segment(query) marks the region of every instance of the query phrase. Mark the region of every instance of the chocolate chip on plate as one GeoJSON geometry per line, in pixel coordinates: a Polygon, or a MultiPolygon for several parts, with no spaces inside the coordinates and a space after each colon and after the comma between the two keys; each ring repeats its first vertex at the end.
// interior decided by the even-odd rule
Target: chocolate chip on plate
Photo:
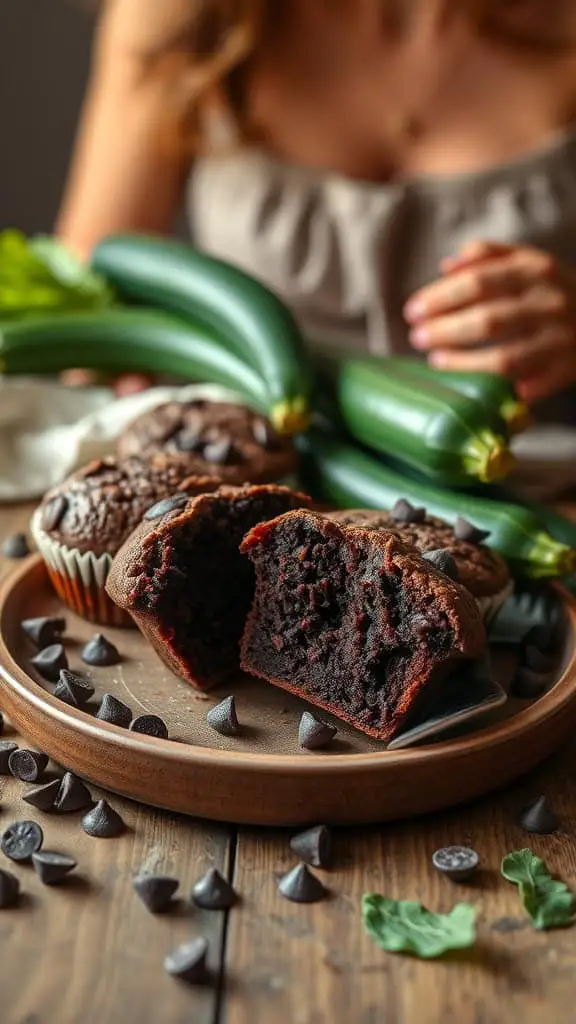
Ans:
{"type": "Polygon", "coordinates": [[[151,913],[160,913],[168,909],[171,904],[173,897],[179,886],[179,880],[166,876],[147,875],[143,874],[133,878],[132,883],[133,889],[151,913]]]}
{"type": "Polygon", "coordinates": [[[204,937],[199,937],[178,947],[164,959],[164,969],[168,974],[193,984],[203,983],[207,977],[207,964],[208,942],[204,937]]]}
{"type": "Polygon", "coordinates": [[[216,868],[212,868],[194,884],[192,891],[192,900],[196,905],[206,909],[217,910],[228,909],[236,903],[238,898],[236,893],[231,885],[216,868]]]}
{"type": "Polygon", "coordinates": [[[116,647],[101,634],[97,633],[84,647],[81,653],[82,661],[93,667],[109,667],[118,664],[121,660],[119,653],[116,647]]]}
{"type": "Polygon", "coordinates": [[[120,815],[105,800],[101,800],[82,818],[82,826],[85,832],[89,835],[96,838],[113,838],[125,831],[125,825],[120,815]]]}
{"type": "Polygon", "coordinates": [[[61,635],[66,631],[66,619],[58,617],[36,617],[23,620],[21,623],[21,629],[25,634],[39,649],[43,649],[60,641],[61,635]]]}
{"type": "Polygon", "coordinates": [[[43,530],[49,532],[57,529],[61,522],[68,508],[68,499],[63,495],[58,495],[53,498],[44,506],[41,516],[41,525],[43,530]]]}
{"type": "Polygon", "coordinates": [[[300,747],[309,750],[315,750],[327,746],[335,736],[337,732],[337,728],[318,718],[309,711],[305,711],[302,715],[299,723],[298,740],[300,747]]]}
{"type": "Polygon", "coordinates": [[[0,849],[8,858],[17,862],[21,862],[29,860],[33,854],[40,850],[44,838],[42,830],[36,822],[28,820],[22,820],[14,823],[4,831],[0,839],[0,849]]]}
{"type": "Polygon", "coordinates": [[[60,813],[64,813],[80,811],[92,806],[93,802],[90,792],[86,785],[76,776],[70,772],[66,772],[61,780],[55,802],[54,806],[54,810],[60,813]]]}
{"type": "Polygon", "coordinates": [[[453,881],[466,881],[472,877],[479,865],[479,857],[475,850],[462,846],[449,846],[435,851],[432,857],[432,862],[435,868],[453,881]]]}
{"type": "Polygon", "coordinates": [[[521,699],[534,699],[542,695],[550,682],[550,673],[539,673],[535,672],[530,669],[519,666],[511,683],[510,692],[511,696],[521,699]]]}
{"type": "Polygon", "coordinates": [[[426,517],[426,509],[421,507],[414,507],[410,502],[405,499],[399,499],[390,511],[390,516],[392,520],[402,523],[419,523],[424,521],[426,517]]]}
{"type": "Polygon", "coordinates": [[[556,631],[553,626],[543,625],[536,625],[530,628],[523,638],[523,647],[532,646],[536,647],[541,651],[547,654],[550,653],[553,646],[557,638],[556,631]]]}
{"type": "Polygon", "coordinates": [[[103,696],[95,717],[100,720],[124,728],[128,728],[132,719],[132,710],[125,704],[112,695],[107,693],[103,696]]]}
{"type": "Polygon", "coordinates": [[[27,557],[30,553],[30,548],[25,534],[21,533],[16,533],[6,538],[3,542],[1,548],[1,553],[4,557],[12,559],[21,559],[27,557]]]}
{"type": "Polygon", "coordinates": [[[161,500],[148,509],[144,514],[143,519],[147,521],[151,521],[161,517],[167,514],[182,508],[186,505],[189,499],[186,494],[176,494],[168,498],[161,500]]]}
{"type": "Polygon", "coordinates": [[[240,724],[238,720],[234,696],[229,696],[208,711],[206,718],[208,725],[214,730],[224,736],[236,736],[241,732],[240,724]]]}
{"type": "Polygon", "coordinates": [[[423,553],[422,557],[430,563],[435,568],[451,579],[457,581],[459,577],[458,568],[456,563],[450,552],[446,549],[437,549],[423,553]]]}
{"type": "Polygon", "coordinates": [[[43,884],[49,885],[56,884],[63,880],[77,865],[75,860],[70,856],[53,851],[42,850],[32,854],[32,860],[35,871],[43,884]]]}
{"type": "Polygon", "coordinates": [[[520,660],[523,666],[536,673],[543,674],[549,673],[555,668],[556,659],[553,655],[544,652],[539,648],[531,644],[524,644],[521,649],[520,660]]]}
{"type": "Polygon", "coordinates": [[[18,750],[18,746],[14,741],[2,740],[0,743],[0,775],[6,775],[10,774],[9,761],[10,757],[14,751],[18,750]]]}
{"type": "Polygon", "coordinates": [[[545,796],[541,795],[530,804],[523,809],[519,821],[520,825],[526,832],[545,835],[558,831],[559,827],[559,821],[554,811],[545,796]]]}
{"type": "Polygon", "coordinates": [[[168,729],[165,723],[159,716],[152,714],[144,714],[133,719],[129,727],[130,731],[148,735],[158,738],[168,739],[168,729]]]}
{"type": "Polygon", "coordinates": [[[61,643],[57,643],[49,646],[40,651],[31,659],[31,663],[35,668],[39,675],[46,680],[52,682],[57,682],[61,671],[68,668],[68,662],[65,650],[61,643]]]}
{"type": "Polygon", "coordinates": [[[458,515],[453,529],[454,535],[457,540],[467,542],[476,545],[483,543],[490,535],[490,531],[486,531],[478,528],[464,518],[458,515]]]}
{"type": "Polygon", "coordinates": [[[18,878],[5,870],[0,870],[0,909],[4,909],[13,906],[17,902],[20,891],[20,884],[18,878]]]}
{"type": "Polygon", "coordinates": [[[48,763],[48,755],[31,749],[21,748],[11,753],[8,764],[10,772],[13,776],[25,782],[36,782],[42,775],[48,763]]]}
{"type": "Polygon", "coordinates": [[[210,462],[219,465],[230,465],[241,461],[240,453],[236,447],[230,439],[226,438],[221,440],[206,444],[203,451],[203,458],[206,462],[210,462]]]}
{"type": "Polygon", "coordinates": [[[58,681],[53,692],[53,695],[72,707],[80,708],[84,706],[94,694],[94,688],[91,683],[76,674],[65,669],[60,672],[58,681]]]}
{"type": "Polygon", "coordinates": [[[61,783],[61,779],[54,779],[53,781],[34,788],[28,791],[23,795],[22,799],[29,804],[40,810],[48,812],[53,811],[55,802],[61,783]]]}
{"type": "Polygon", "coordinates": [[[309,865],[316,867],[325,868],[331,864],[331,834],[325,825],[319,825],[293,836],[290,842],[290,848],[299,856],[300,860],[309,865]]]}
{"type": "Polygon", "coordinates": [[[305,864],[301,863],[283,876],[278,885],[279,892],[288,900],[299,903],[311,903],[320,900],[325,896],[327,891],[322,883],[309,869],[305,864]]]}

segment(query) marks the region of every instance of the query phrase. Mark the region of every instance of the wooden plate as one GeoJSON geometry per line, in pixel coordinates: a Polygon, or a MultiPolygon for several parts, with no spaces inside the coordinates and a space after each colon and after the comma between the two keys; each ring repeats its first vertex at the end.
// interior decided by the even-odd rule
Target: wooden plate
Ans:
{"type": "Polygon", "coordinates": [[[557,677],[545,695],[529,705],[513,700],[491,713],[490,724],[472,734],[406,750],[387,751],[378,743],[338,722],[338,737],[328,752],[306,753],[297,748],[297,725],[305,703],[281,691],[244,676],[208,697],[199,695],[168,671],[136,630],[106,630],[125,658],[119,667],[89,670],[80,660],[80,646],[94,633],[94,627],[64,610],[51,589],[41,559],[33,555],[0,586],[0,704],[16,727],[60,764],[99,785],[139,801],[196,816],[241,823],[283,825],[323,822],[344,824],[381,821],[437,810],[489,791],[526,772],[555,749],[571,732],[576,719],[576,670],[575,666],[576,604],[567,594],[562,594],[565,610],[564,642],[557,677]],[[70,708],[51,695],[50,687],[35,676],[29,662],[34,650],[19,628],[22,618],[64,613],[68,623],[66,638],[70,667],[92,677],[98,698],[108,691],[128,703],[136,714],[155,711],[168,723],[171,739],[166,741],[135,734],[92,718],[92,714],[70,708]],[[211,731],[204,720],[209,707],[234,691],[243,731],[240,738],[223,738],[211,731]]]}

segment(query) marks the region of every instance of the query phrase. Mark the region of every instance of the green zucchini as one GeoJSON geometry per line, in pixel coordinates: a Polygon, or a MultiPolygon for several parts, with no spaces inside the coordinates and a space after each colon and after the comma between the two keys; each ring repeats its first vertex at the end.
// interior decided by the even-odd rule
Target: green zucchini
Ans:
{"type": "Polygon", "coordinates": [[[513,384],[510,380],[500,375],[486,372],[474,372],[441,370],[430,367],[426,361],[414,358],[389,357],[384,365],[393,365],[414,375],[416,379],[435,381],[448,387],[462,394],[478,400],[487,408],[492,408],[503,421],[510,435],[522,432],[531,422],[529,410],[523,401],[517,397],[513,384]]]}
{"type": "Polygon", "coordinates": [[[249,404],[267,416],[273,407],[266,387],[256,372],[242,360],[228,350],[203,327],[195,327],[168,314],[150,310],[117,308],[89,312],[38,317],[22,321],[8,321],[0,325],[0,372],[10,374],[57,373],[72,367],[115,372],[128,370],[168,374],[193,381],[217,383],[231,388],[243,395],[249,404]]]}
{"type": "Polygon", "coordinates": [[[359,507],[390,510],[398,499],[404,498],[420,506],[425,506],[429,512],[453,524],[458,516],[463,516],[479,528],[490,531],[489,543],[507,559],[515,573],[533,578],[541,578],[567,575],[576,570],[576,552],[573,547],[558,542],[549,535],[536,515],[528,509],[516,504],[499,502],[437,487],[425,481],[406,478],[373,455],[367,453],[320,430],[312,430],[296,440],[302,457],[301,468],[303,483],[317,499],[342,508],[359,507]]]}
{"type": "Polygon", "coordinates": [[[336,364],[334,386],[338,407],[347,431],[357,440],[377,451],[399,459],[439,483],[455,485],[467,483],[471,477],[486,483],[504,477],[513,466],[513,459],[505,439],[494,431],[494,418],[475,400],[432,381],[418,381],[404,371],[396,370],[380,359],[372,357],[361,359],[342,359],[336,364]]]}
{"type": "Polygon", "coordinates": [[[259,282],[232,266],[201,253],[179,241],[148,236],[127,235],[110,237],[97,246],[92,259],[92,268],[117,288],[120,296],[173,312],[195,323],[202,323],[221,338],[223,344],[252,367],[264,381],[271,400],[269,416],[278,433],[291,434],[305,428],[308,418],[311,377],[309,361],[301,334],[291,314],[282,302],[259,282]]]}

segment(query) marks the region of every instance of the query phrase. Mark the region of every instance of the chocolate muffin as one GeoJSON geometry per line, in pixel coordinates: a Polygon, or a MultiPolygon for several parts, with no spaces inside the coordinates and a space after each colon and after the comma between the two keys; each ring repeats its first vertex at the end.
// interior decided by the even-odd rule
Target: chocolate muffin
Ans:
{"type": "Polygon", "coordinates": [[[241,668],[326,710],[373,737],[387,741],[425,709],[457,662],[478,657],[486,646],[486,635],[481,615],[470,591],[440,572],[394,533],[339,524],[314,511],[295,511],[252,529],[240,548],[254,564],[256,575],[255,600],[244,631],[241,647],[241,668]]]}
{"type": "Polygon", "coordinates": [[[208,690],[239,669],[239,643],[254,593],[254,574],[250,562],[239,553],[239,546],[245,534],[258,523],[309,503],[305,496],[276,485],[235,487],[224,485],[215,492],[191,499],[181,507],[165,512],[160,505],[155,516],[153,508],[116,555],[107,582],[107,593],[119,607],[130,613],[141,630],[172,670],[198,689],[208,690]]]}
{"type": "Polygon", "coordinates": [[[187,493],[197,495],[217,488],[220,484],[219,479],[189,475],[184,461],[160,454],[146,461],[134,458],[121,462],[114,458],[93,461],[47,493],[32,518],[31,529],[38,548],[45,561],[55,589],[64,602],[76,612],[90,621],[105,625],[132,625],[131,619],[119,610],[106,595],[104,584],[115,554],[149,508],[160,500],[185,502],[187,493]]]}
{"type": "Polygon", "coordinates": [[[231,403],[198,400],[184,403],[173,401],[159,406],[143,414],[130,425],[119,438],[117,448],[119,457],[148,457],[160,451],[186,458],[189,473],[215,476],[229,484],[255,483],[279,481],[297,469],[297,456],[292,440],[278,436],[265,418],[245,407],[231,403]]]}

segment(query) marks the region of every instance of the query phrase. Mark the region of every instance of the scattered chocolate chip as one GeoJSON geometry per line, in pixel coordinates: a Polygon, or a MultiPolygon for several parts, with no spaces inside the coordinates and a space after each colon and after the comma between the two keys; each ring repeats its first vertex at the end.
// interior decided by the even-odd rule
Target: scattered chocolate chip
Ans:
{"type": "Polygon", "coordinates": [[[4,909],[13,906],[18,900],[20,889],[20,884],[18,879],[9,872],[0,869],[0,909],[4,909]]]}
{"type": "Polygon", "coordinates": [[[32,860],[35,871],[43,884],[50,885],[58,883],[76,867],[76,861],[71,857],[67,855],[52,851],[42,850],[32,854],[32,860]]]}
{"type": "Polygon", "coordinates": [[[434,851],[432,862],[435,868],[452,880],[461,882],[469,880],[477,869],[479,864],[479,857],[475,850],[462,846],[451,846],[434,851]]]}
{"type": "Polygon", "coordinates": [[[57,529],[61,522],[68,508],[68,499],[63,495],[57,495],[48,502],[43,508],[41,518],[41,525],[43,530],[49,532],[57,529]]]}
{"type": "Polygon", "coordinates": [[[39,649],[43,649],[51,645],[58,643],[66,628],[66,622],[64,618],[54,617],[37,617],[35,618],[26,619],[21,622],[21,629],[25,634],[39,649]]]}
{"type": "Polygon", "coordinates": [[[209,710],[207,714],[207,724],[214,730],[224,736],[237,736],[240,732],[240,726],[237,715],[234,696],[229,696],[209,710]]]}
{"type": "Polygon", "coordinates": [[[48,755],[34,750],[22,748],[15,751],[10,755],[8,763],[10,772],[13,776],[25,782],[35,782],[40,778],[48,763],[48,755]]]}
{"type": "Polygon", "coordinates": [[[524,668],[520,666],[517,670],[511,685],[510,690],[511,695],[520,699],[534,699],[540,696],[546,689],[550,681],[550,675],[547,673],[537,673],[528,668],[524,668]]]}
{"type": "Polygon", "coordinates": [[[42,830],[36,822],[28,820],[22,820],[14,823],[4,831],[0,840],[0,849],[9,859],[19,862],[29,860],[31,856],[41,848],[44,838],[42,830]]]}
{"type": "Polygon", "coordinates": [[[523,638],[523,646],[533,646],[545,653],[550,653],[556,639],[556,632],[552,626],[538,625],[530,628],[523,638]]]}
{"type": "Polygon", "coordinates": [[[133,878],[132,885],[134,890],[150,912],[155,913],[163,912],[170,906],[172,899],[179,885],[178,880],[167,876],[140,875],[133,878]]]}
{"type": "Polygon", "coordinates": [[[85,832],[93,837],[100,838],[112,838],[121,834],[125,829],[125,825],[119,814],[105,800],[101,800],[82,818],[82,826],[85,832]]]}
{"type": "Polygon", "coordinates": [[[30,553],[29,545],[25,534],[21,533],[17,533],[7,537],[2,544],[1,553],[4,557],[12,559],[21,559],[27,557],[30,553]]]}
{"type": "Polygon", "coordinates": [[[107,693],[103,696],[97,712],[95,716],[98,719],[127,729],[132,719],[132,710],[125,704],[112,695],[107,693]]]}
{"type": "Polygon", "coordinates": [[[240,453],[231,440],[227,438],[204,445],[203,456],[203,460],[219,465],[230,465],[241,461],[240,453]]]}
{"type": "Polygon", "coordinates": [[[205,982],[207,975],[207,962],[208,944],[204,937],[199,937],[189,942],[180,946],[164,959],[164,969],[169,975],[174,976],[193,984],[205,982]]]}
{"type": "Polygon", "coordinates": [[[78,708],[83,707],[95,693],[92,683],[65,669],[59,673],[59,680],[53,692],[53,695],[69,705],[78,708]]]}
{"type": "Polygon", "coordinates": [[[322,899],[326,894],[326,890],[321,882],[309,869],[305,864],[301,863],[282,877],[278,887],[280,893],[288,900],[299,903],[311,903],[322,899]]]}
{"type": "Polygon", "coordinates": [[[315,867],[326,868],[331,864],[331,834],[325,825],[319,825],[296,835],[290,840],[290,847],[304,863],[315,867]]]}
{"type": "Polygon", "coordinates": [[[61,779],[56,779],[48,783],[34,788],[25,793],[22,798],[26,802],[38,809],[46,812],[53,811],[55,802],[61,783],[61,779]]]}
{"type": "Polygon", "coordinates": [[[176,494],[157,503],[147,510],[143,517],[144,520],[151,521],[185,506],[189,500],[187,495],[183,494],[176,494]]]}
{"type": "Polygon", "coordinates": [[[47,647],[42,650],[31,659],[31,663],[35,668],[39,675],[46,680],[52,682],[57,682],[61,671],[68,668],[68,661],[64,648],[60,642],[47,647]]]}
{"type": "Polygon", "coordinates": [[[299,725],[298,740],[300,747],[310,750],[320,749],[328,744],[333,739],[337,732],[335,727],[318,718],[309,711],[305,711],[302,715],[299,725]]]}
{"type": "Polygon", "coordinates": [[[423,553],[422,557],[433,565],[436,569],[455,581],[459,579],[458,567],[453,557],[447,549],[438,549],[423,553]]]}
{"type": "Polygon", "coordinates": [[[118,664],[121,660],[119,653],[116,647],[101,634],[98,633],[85,645],[81,653],[82,661],[91,666],[96,667],[108,667],[118,664]]]}
{"type": "Polygon", "coordinates": [[[175,439],[176,448],[179,451],[188,453],[193,452],[201,452],[204,446],[204,442],[201,435],[201,432],[192,428],[180,432],[175,439]]]}
{"type": "Polygon", "coordinates": [[[228,909],[237,902],[237,895],[230,884],[216,868],[211,868],[205,875],[194,884],[192,891],[192,899],[195,904],[205,909],[218,910],[228,909]]]}
{"type": "Polygon", "coordinates": [[[55,802],[54,809],[60,813],[65,813],[83,810],[93,805],[93,801],[90,792],[84,783],[76,776],[70,772],[66,772],[61,780],[57,796],[55,802]]]}
{"type": "Polygon", "coordinates": [[[151,714],[144,714],[132,720],[129,727],[130,731],[148,735],[159,738],[168,739],[168,729],[164,721],[158,716],[151,714]]]}
{"type": "Polygon", "coordinates": [[[267,450],[273,450],[278,448],[278,437],[267,422],[262,419],[255,419],[252,426],[252,430],[254,439],[257,443],[267,450]]]}
{"type": "Polygon", "coordinates": [[[421,507],[419,508],[415,507],[405,499],[399,499],[395,504],[390,512],[390,516],[394,521],[402,523],[418,523],[423,522],[426,517],[426,509],[421,507]]]}
{"type": "Polygon", "coordinates": [[[519,820],[520,825],[526,832],[545,835],[558,831],[559,827],[559,822],[557,816],[548,802],[545,796],[540,796],[523,810],[519,820]]]}
{"type": "Polygon", "coordinates": [[[9,761],[10,757],[14,751],[18,750],[18,745],[12,741],[2,740],[4,741],[0,741],[0,775],[6,775],[10,774],[9,761]]]}
{"type": "Polygon", "coordinates": [[[523,645],[520,657],[522,665],[536,673],[549,673],[553,670],[556,660],[552,655],[545,653],[535,646],[531,644],[523,645]]]}
{"type": "Polygon", "coordinates": [[[483,543],[490,535],[490,531],[482,530],[476,527],[465,518],[458,516],[453,529],[454,535],[457,540],[467,542],[476,545],[483,543]]]}

